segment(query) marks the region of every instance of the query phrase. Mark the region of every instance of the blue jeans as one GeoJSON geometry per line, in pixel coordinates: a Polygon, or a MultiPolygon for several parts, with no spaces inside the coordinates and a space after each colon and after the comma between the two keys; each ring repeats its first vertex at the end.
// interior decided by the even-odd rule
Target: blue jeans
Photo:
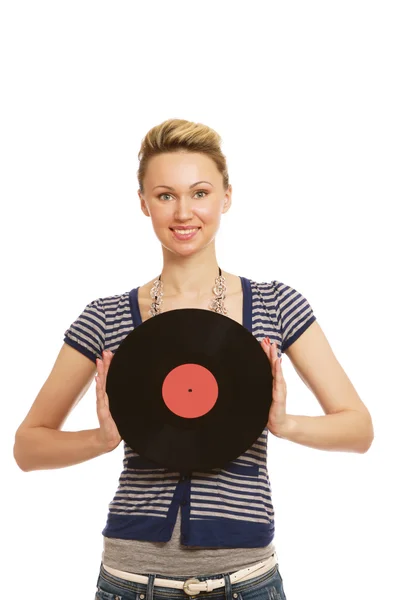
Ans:
{"type": "Polygon", "coordinates": [[[154,580],[156,576],[166,579],[175,579],[184,581],[190,577],[155,575],[148,575],[149,579],[147,584],[133,582],[111,575],[100,566],[100,571],[97,583],[97,592],[94,600],[205,600],[209,599],[214,600],[287,600],[283,587],[283,583],[277,563],[270,571],[248,580],[231,584],[228,574],[196,576],[199,581],[208,579],[225,578],[225,586],[210,592],[201,592],[195,596],[188,596],[183,590],[154,586],[154,580]]]}

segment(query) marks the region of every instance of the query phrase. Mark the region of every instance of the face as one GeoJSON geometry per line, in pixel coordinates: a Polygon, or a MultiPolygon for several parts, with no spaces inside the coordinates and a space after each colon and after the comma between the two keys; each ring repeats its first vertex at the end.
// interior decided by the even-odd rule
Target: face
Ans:
{"type": "Polygon", "coordinates": [[[143,213],[151,218],[154,231],[163,246],[175,253],[188,254],[203,248],[213,241],[219,228],[221,215],[229,210],[231,203],[232,186],[225,191],[223,187],[223,180],[213,160],[202,153],[172,152],[158,155],[150,159],[144,181],[144,195],[138,191],[143,213]],[[179,239],[172,230],[180,226],[190,226],[197,229],[195,235],[189,239],[179,239]]]}

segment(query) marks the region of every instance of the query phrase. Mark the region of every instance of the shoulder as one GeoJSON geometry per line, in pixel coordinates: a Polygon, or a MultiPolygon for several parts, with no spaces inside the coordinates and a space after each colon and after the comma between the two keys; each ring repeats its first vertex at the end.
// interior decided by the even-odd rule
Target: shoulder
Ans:
{"type": "Polygon", "coordinates": [[[111,316],[119,311],[129,308],[130,294],[129,290],[126,292],[122,293],[99,298],[94,301],[100,303],[105,315],[111,316]]]}
{"type": "Polygon", "coordinates": [[[75,314],[75,319],[64,332],[64,342],[79,350],[87,356],[94,362],[97,357],[102,357],[102,351],[107,348],[111,339],[118,338],[116,331],[121,329],[125,324],[131,326],[131,318],[129,298],[129,292],[123,292],[125,293],[96,298],[87,303],[77,316],[75,314]]]}
{"type": "Polygon", "coordinates": [[[269,312],[273,314],[281,333],[282,341],[281,352],[285,352],[289,346],[297,340],[302,334],[316,319],[312,306],[306,296],[300,291],[294,287],[279,280],[272,280],[269,282],[259,282],[251,281],[252,285],[259,295],[261,301],[269,312]]]}
{"type": "Polygon", "coordinates": [[[110,317],[124,306],[129,306],[129,296],[130,292],[124,292],[124,293],[101,297],[96,298],[87,303],[81,312],[81,317],[90,319],[92,317],[99,320],[105,321],[107,317],[110,317]]]}

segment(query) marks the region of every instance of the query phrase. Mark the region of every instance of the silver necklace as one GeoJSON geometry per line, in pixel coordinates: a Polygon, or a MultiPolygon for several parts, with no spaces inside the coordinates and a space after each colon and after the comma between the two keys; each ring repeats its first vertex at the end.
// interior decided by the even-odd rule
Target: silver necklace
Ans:
{"type": "MultiPolygon", "coordinates": [[[[215,284],[213,288],[213,292],[216,297],[211,300],[210,309],[215,312],[226,316],[228,312],[224,305],[226,286],[226,280],[219,267],[219,274],[215,280],[215,284]]],[[[161,313],[161,307],[163,299],[163,284],[160,274],[159,278],[154,281],[150,293],[151,297],[153,300],[150,310],[148,312],[149,316],[153,317],[161,313]]]]}

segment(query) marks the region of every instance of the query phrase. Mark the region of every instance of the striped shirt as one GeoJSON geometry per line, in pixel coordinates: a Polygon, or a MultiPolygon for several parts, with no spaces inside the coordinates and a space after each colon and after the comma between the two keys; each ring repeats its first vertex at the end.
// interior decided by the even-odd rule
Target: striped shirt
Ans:
{"type": "MultiPolygon", "coordinates": [[[[248,562],[252,561],[251,552],[270,545],[274,536],[274,512],[267,466],[268,429],[266,427],[253,445],[240,456],[221,468],[212,469],[206,472],[195,472],[186,477],[166,468],[157,468],[136,453],[124,442],[123,466],[115,494],[109,505],[107,519],[103,532],[107,557],[107,538],[114,546],[120,539],[126,556],[129,540],[134,547],[136,541],[151,542],[168,542],[171,538],[179,511],[181,527],[180,543],[184,546],[219,549],[232,548],[249,549],[248,562]]],[[[258,283],[241,276],[243,295],[243,325],[260,341],[267,336],[277,343],[278,357],[316,320],[308,300],[295,289],[279,281],[258,283]]],[[[93,300],[65,332],[64,342],[76,349],[93,361],[102,357],[102,350],[115,351],[126,336],[141,323],[138,301],[138,287],[129,292],[93,300]]],[[[120,563],[116,568],[132,570],[124,566],[120,563]]]]}

